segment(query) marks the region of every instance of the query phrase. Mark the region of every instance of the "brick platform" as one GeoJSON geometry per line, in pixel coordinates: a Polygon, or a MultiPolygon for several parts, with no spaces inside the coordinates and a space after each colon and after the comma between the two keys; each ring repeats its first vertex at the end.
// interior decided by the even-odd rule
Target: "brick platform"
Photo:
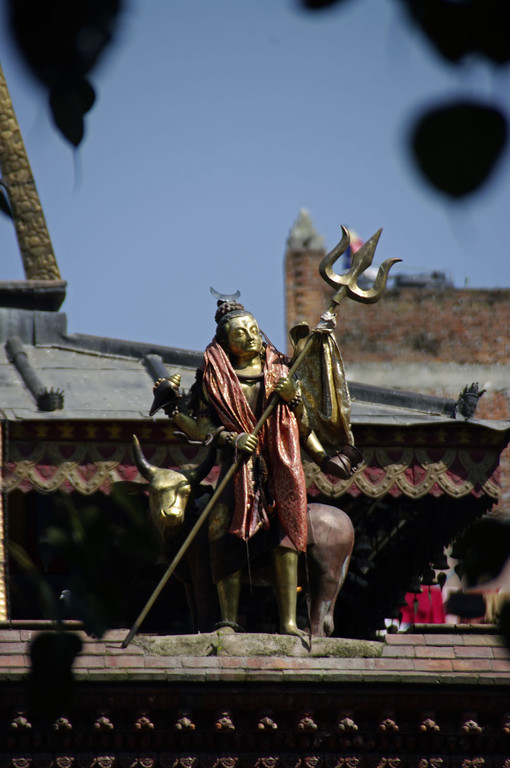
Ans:
{"type": "Polygon", "coordinates": [[[342,648],[342,655],[361,650],[362,655],[318,657],[320,640],[308,655],[288,656],[229,655],[229,636],[200,636],[214,655],[164,655],[149,648],[155,639],[143,635],[124,650],[120,646],[127,632],[114,630],[98,642],[80,634],[84,647],[76,662],[72,700],[58,717],[41,721],[27,713],[25,683],[30,669],[28,645],[38,634],[35,630],[12,629],[0,631],[0,766],[7,768],[510,768],[510,659],[498,635],[466,629],[462,632],[388,635],[384,642],[342,648]]]}
{"type": "MultiPolygon", "coordinates": [[[[317,681],[385,682],[414,683],[419,682],[440,683],[508,685],[510,681],[510,654],[499,636],[491,634],[453,632],[448,634],[388,634],[372,657],[325,657],[315,655],[321,652],[313,648],[311,654],[295,656],[264,656],[234,655],[229,646],[229,637],[211,633],[211,646],[210,655],[165,655],[153,652],[137,644],[137,637],[126,649],[120,648],[128,630],[115,630],[107,633],[100,641],[78,632],[84,646],[74,665],[75,680],[95,682],[127,680],[149,681],[154,679],[172,681],[182,680],[199,682],[216,681],[317,681]]],[[[0,629],[0,682],[21,680],[30,669],[29,643],[38,634],[36,630],[0,629]]]]}

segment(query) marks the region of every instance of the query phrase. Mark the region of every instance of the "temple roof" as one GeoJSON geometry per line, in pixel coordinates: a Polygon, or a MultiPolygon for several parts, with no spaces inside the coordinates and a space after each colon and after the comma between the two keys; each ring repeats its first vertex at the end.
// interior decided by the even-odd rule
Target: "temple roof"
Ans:
{"type": "MultiPolygon", "coordinates": [[[[181,373],[181,388],[186,391],[193,383],[196,369],[202,362],[201,352],[145,343],[81,334],[68,334],[66,314],[59,312],[37,311],[0,307],[0,390],[4,417],[10,421],[25,420],[93,419],[98,420],[147,420],[149,407],[152,400],[152,384],[158,377],[181,373]],[[50,398],[49,404],[39,400],[40,391],[62,394],[63,398],[50,398]]],[[[353,425],[396,426],[414,426],[459,424],[454,400],[350,382],[353,425]]],[[[476,421],[478,426],[502,432],[509,428],[508,422],[476,421]]],[[[155,418],[167,420],[163,413],[155,418]]]]}
{"type": "Polygon", "coordinates": [[[78,334],[68,334],[66,314],[2,308],[0,312],[0,340],[4,342],[0,356],[0,387],[3,415],[10,420],[27,419],[124,419],[135,420],[148,418],[148,411],[152,398],[152,385],[154,380],[175,371],[181,373],[183,389],[189,388],[194,380],[195,371],[201,360],[201,354],[173,348],[78,334]],[[48,410],[38,404],[39,390],[62,393],[63,397],[55,410],[48,410]]]}

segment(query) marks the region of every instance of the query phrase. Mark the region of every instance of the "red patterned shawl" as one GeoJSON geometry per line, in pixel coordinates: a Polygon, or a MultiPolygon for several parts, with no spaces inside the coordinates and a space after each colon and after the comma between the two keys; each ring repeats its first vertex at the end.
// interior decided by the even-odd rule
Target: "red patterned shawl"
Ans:
{"type": "MultiPolygon", "coordinates": [[[[300,458],[299,433],[296,418],[284,402],[280,401],[258,435],[258,452],[262,453],[267,463],[271,474],[278,519],[283,529],[297,549],[303,552],[306,548],[307,532],[306,510],[307,506],[305,478],[300,458]]],[[[215,339],[205,350],[203,383],[207,396],[220,421],[228,431],[252,433],[257,420],[246,399],[228,356],[215,339]]],[[[229,532],[244,540],[249,539],[261,525],[255,502],[256,490],[253,479],[253,458],[244,461],[234,477],[235,507],[229,532]]],[[[267,346],[264,367],[264,388],[263,409],[278,379],[289,371],[273,347],[267,346]]]]}

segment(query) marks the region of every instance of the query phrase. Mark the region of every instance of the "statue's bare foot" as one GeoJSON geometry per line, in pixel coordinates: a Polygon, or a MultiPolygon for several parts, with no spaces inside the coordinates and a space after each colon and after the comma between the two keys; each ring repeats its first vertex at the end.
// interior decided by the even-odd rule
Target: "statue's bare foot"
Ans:
{"type": "Polygon", "coordinates": [[[299,629],[295,623],[287,623],[289,624],[280,625],[280,635],[288,635],[300,637],[307,637],[307,633],[299,629]]]}

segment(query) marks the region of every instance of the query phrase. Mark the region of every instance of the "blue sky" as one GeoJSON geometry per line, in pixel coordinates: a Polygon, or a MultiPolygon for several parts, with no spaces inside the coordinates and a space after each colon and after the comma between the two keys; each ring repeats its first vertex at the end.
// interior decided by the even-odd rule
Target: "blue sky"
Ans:
{"type": "MultiPolygon", "coordinates": [[[[404,144],[405,131],[416,110],[434,101],[475,94],[510,108],[509,71],[494,74],[488,65],[475,61],[460,69],[443,65],[420,36],[404,23],[399,4],[390,0],[353,0],[318,14],[303,14],[293,0],[132,0],[122,20],[117,42],[92,76],[99,97],[87,120],[87,133],[76,157],[52,127],[44,96],[26,75],[1,24],[0,57],[23,134],[63,279],[69,281],[65,305],[70,331],[123,338],[194,349],[204,348],[213,334],[214,303],[208,286],[228,293],[240,289],[243,301],[277,345],[285,347],[283,265],[286,237],[301,207],[307,207],[328,248],[335,246],[344,223],[366,238],[383,226],[375,262],[394,256],[403,259],[401,271],[447,270],[458,287],[510,287],[507,223],[510,200],[509,152],[488,187],[459,206],[427,188],[412,169],[404,144]]],[[[11,224],[0,219],[1,280],[24,278],[11,224]]]]}

